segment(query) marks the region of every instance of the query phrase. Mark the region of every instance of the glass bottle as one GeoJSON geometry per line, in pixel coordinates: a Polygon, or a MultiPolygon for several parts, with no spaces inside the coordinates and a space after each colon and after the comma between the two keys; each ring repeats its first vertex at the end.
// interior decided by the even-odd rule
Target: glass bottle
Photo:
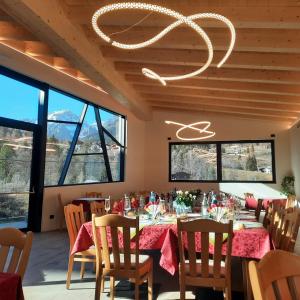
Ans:
{"type": "Polygon", "coordinates": [[[156,202],[156,199],[155,194],[152,190],[150,193],[149,202],[154,203],[156,202]]]}
{"type": "Polygon", "coordinates": [[[205,193],[203,193],[203,196],[201,208],[201,213],[203,217],[207,217],[208,215],[208,211],[207,211],[209,207],[208,201],[207,197],[205,193]]]}
{"type": "Polygon", "coordinates": [[[127,216],[128,212],[131,210],[131,206],[130,199],[125,193],[124,198],[124,209],[126,213],[127,216]]]}

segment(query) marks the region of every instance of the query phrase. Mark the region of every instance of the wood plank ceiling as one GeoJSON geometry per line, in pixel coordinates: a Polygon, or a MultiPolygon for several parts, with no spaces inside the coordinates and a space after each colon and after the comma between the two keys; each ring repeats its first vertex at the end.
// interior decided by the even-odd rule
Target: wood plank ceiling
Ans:
{"type": "MultiPolygon", "coordinates": [[[[193,71],[203,64],[207,58],[207,50],[203,42],[192,29],[180,26],[158,42],[146,48],[135,50],[121,50],[107,44],[96,35],[91,26],[91,16],[100,6],[118,1],[78,0],[59,0],[59,4],[63,10],[64,15],[92,45],[96,45],[100,56],[121,75],[121,79],[135,91],[140,99],[153,109],[208,112],[246,118],[293,122],[300,118],[300,0],[177,0],[149,1],[175,10],[187,16],[201,12],[212,12],[222,14],[231,20],[236,28],[237,38],[233,53],[223,67],[218,69],[216,65],[223,56],[229,43],[229,32],[221,23],[205,20],[197,21],[205,30],[212,41],[214,49],[214,58],[212,66],[200,75],[190,79],[168,82],[166,88],[158,82],[147,78],[140,72],[144,66],[164,75],[184,74],[193,71]]],[[[112,12],[100,19],[99,26],[115,40],[127,43],[143,42],[153,36],[174,20],[157,14],[138,11],[130,12],[112,12]],[[128,30],[128,27],[141,20],[139,24],[128,30]]],[[[21,39],[28,41],[27,32],[20,33],[21,39]]],[[[25,4],[29,6],[35,1],[14,0],[11,2],[29,2],[25,4]]],[[[95,85],[102,85],[94,77],[95,85]]],[[[89,75],[80,65],[80,71],[89,75]]],[[[41,46],[42,56],[47,57],[44,52],[41,46]]],[[[50,47],[55,47],[50,41],[50,47]]],[[[63,59],[69,59],[65,54],[63,59]]],[[[19,38],[18,33],[13,33],[19,38]]],[[[71,68],[68,63],[66,68],[71,68]]]]}

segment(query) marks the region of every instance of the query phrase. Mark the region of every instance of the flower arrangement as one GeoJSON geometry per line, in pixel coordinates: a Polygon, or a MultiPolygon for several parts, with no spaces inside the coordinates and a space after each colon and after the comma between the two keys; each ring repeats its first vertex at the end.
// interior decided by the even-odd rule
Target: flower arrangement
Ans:
{"type": "Polygon", "coordinates": [[[180,191],[176,191],[176,197],[175,201],[177,205],[185,205],[187,207],[192,207],[193,203],[196,198],[196,195],[192,195],[189,191],[182,192],[184,191],[178,190],[180,191]]]}

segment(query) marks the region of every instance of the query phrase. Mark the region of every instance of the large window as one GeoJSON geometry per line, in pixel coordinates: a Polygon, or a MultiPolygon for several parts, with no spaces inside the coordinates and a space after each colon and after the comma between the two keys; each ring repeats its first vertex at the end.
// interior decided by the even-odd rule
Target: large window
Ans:
{"type": "Polygon", "coordinates": [[[216,144],[203,143],[201,144],[188,144],[183,143],[179,144],[170,144],[170,177],[171,181],[217,181],[217,160],[216,162],[217,153],[216,144]]]}
{"type": "Polygon", "coordinates": [[[169,148],[169,161],[170,165],[169,178],[170,181],[190,181],[233,182],[264,182],[268,183],[275,182],[275,171],[274,148],[274,143],[272,139],[265,141],[238,141],[206,143],[170,143],[169,148]]]}
{"type": "Polygon", "coordinates": [[[40,231],[44,186],[114,182],[124,181],[125,140],[126,126],[126,121],[125,117],[82,99],[55,89],[46,84],[0,66],[0,224],[0,228],[6,226],[24,228],[40,231]]]}
{"type": "Polygon", "coordinates": [[[49,98],[47,142],[45,180],[45,186],[58,185],[83,184],[105,182],[114,182],[123,181],[124,177],[125,123],[124,116],[108,111],[69,95],[60,92],[56,90],[49,89],[49,98]]]}
{"type": "Polygon", "coordinates": [[[246,142],[238,143],[234,142],[221,144],[221,155],[222,159],[221,163],[222,167],[222,181],[238,181],[269,182],[273,182],[275,177],[273,163],[274,165],[273,146],[272,141],[264,142],[256,141],[258,142],[246,142]]]}

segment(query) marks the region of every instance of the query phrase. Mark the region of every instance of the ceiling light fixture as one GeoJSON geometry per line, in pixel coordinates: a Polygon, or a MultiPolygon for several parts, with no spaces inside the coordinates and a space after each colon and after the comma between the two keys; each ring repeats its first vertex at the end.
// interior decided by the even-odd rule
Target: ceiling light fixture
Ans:
{"type": "Polygon", "coordinates": [[[181,140],[190,141],[200,140],[207,139],[214,136],[216,133],[212,131],[206,130],[210,127],[211,123],[212,122],[206,121],[202,121],[194,123],[188,124],[187,125],[172,121],[165,121],[166,124],[172,124],[176,125],[181,126],[176,132],[176,137],[181,140]],[[200,136],[195,138],[188,138],[180,136],[180,133],[186,129],[190,129],[199,132],[200,136]],[[198,128],[193,126],[200,126],[198,125],[203,125],[203,128],[198,128]],[[205,134],[202,136],[200,135],[205,134]]]}
{"type": "Polygon", "coordinates": [[[234,27],[230,20],[221,15],[213,13],[200,13],[189,16],[185,16],[173,10],[161,6],[137,2],[124,2],[122,3],[117,3],[105,6],[97,10],[92,17],[92,24],[93,28],[99,37],[100,37],[105,41],[118,48],[129,50],[137,49],[146,47],[158,41],[169,32],[182,24],[185,24],[197,32],[204,41],[208,49],[208,58],[206,62],[202,67],[195,71],[184,75],[164,77],[159,75],[154,71],[147,68],[142,68],[142,73],[147,77],[158,81],[165,85],[166,85],[166,81],[170,81],[184,79],[198,75],[207,69],[211,64],[213,57],[213,48],[210,39],[203,29],[198,24],[194,22],[194,20],[208,18],[215,19],[224,23],[228,26],[231,34],[231,39],[229,47],[225,55],[217,66],[218,68],[223,65],[230,55],[234,47],[236,35],[234,27]],[[133,44],[124,44],[113,40],[100,29],[97,23],[100,16],[112,11],[123,10],[143,10],[160,13],[177,19],[178,20],[168,26],[159,33],[150,39],[144,42],[133,44]]]}

